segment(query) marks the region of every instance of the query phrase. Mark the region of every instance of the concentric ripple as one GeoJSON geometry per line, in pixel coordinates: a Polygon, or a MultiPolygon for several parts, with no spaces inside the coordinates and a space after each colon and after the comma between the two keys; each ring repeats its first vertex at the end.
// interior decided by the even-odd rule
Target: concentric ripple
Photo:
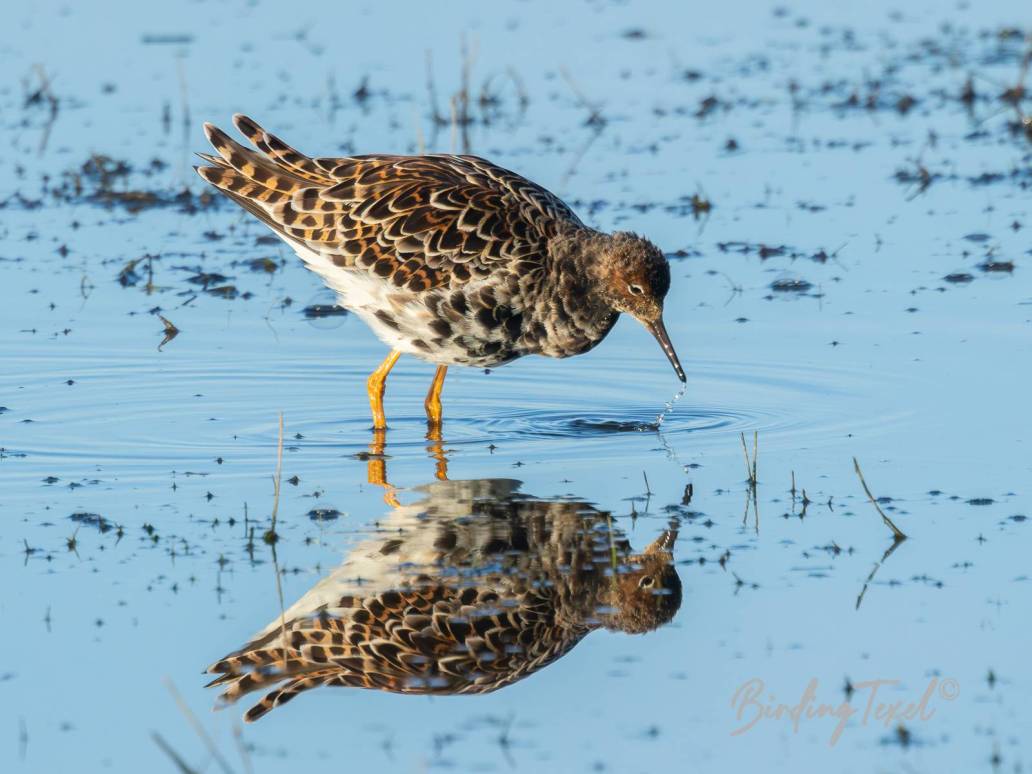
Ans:
{"type": "MultiPolygon", "coordinates": [[[[346,362],[327,364],[326,349],[292,349],[271,360],[251,344],[247,347],[193,351],[186,358],[124,355],[113,361],[100,353],[76,351],[52,359],[38,355],[4,377],[4,447],[59,476],[83,476],[100,469],[139,482],[173,470],[192,470],[225,457],[241,472],[267,470],[276,442],[279,411],[287,417],[287,451],[325,460],[326,467],[369,449],[371,438],[363,378],[376,352],[353,351],[346,362]]],[[[664,402],[662,392],[669,381],[651,358],[620,360],[616,351],[571,366],[532,359],[490,377],[460,371],[446,384],[446,421],[442,443],[467,455],[503,447],[539,460],[578,457],[612,458],[630,453],[635,445],[690,446],[694,454],[709,447],[727,449],[740,432],[760,432],[766,448],[811,445],[847,433],[874,432],[901,419],[872,402],[872,382],[889,377],[823,367],[731,361],[692,361],[687,389],[664,402]],[[591,385],[585,393],[570,389],[570,372],[577,374],[573,383],[591,385]]],[[[427,367],[408,362],[392,374],[387,400],[390,454],[422,453],[426,446],[422,399],[429,374],[427,367]]]]}

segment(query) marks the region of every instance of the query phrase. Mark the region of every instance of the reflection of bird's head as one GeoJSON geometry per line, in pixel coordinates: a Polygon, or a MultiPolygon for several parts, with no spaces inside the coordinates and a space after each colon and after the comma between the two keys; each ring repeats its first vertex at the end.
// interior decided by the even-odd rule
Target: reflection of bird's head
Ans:
{"type": "Polygon", "coordinates": [[[677,535],[676,531],[666,531],[640,555],[631,557],[629,564],[633,569],[616,576],[612,611],[607,617],[607,628],[637,634],[651,631],[670,621],[679,609],[682,598],[681,582],[673,563],[672,547],[677,535]]]}

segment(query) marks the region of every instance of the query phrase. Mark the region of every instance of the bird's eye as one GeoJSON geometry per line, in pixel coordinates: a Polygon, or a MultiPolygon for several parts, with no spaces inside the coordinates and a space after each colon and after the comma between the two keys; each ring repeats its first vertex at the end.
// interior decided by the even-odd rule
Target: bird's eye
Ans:
{"type": "Polygon", "coordinates": [[[639,587],[645,589],[650,588],[654,585],[655,581],[652,576],[643,576],[639,582],[639,587]]]}
{"type": "Polygon", "coordinates": [[[628,285],[628,289],[631,294],[639,296],[644,294],[644,289],[640,285],[634,284],[628,285]]]}

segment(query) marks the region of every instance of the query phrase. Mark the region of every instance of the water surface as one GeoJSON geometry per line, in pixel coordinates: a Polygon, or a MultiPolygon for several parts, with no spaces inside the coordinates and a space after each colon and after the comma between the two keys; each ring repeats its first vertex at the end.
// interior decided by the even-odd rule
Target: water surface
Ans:
{"type": "MultiPolygon", "coordinates": [[[[141,8],[131,4],[10,11],[0,53],[9,77],[0,88],[0,354],[0,565],[2,770],[27,772],[177,770],[155,735],[191,770],[282,771],[306,765],[400,770],[715,771],[1026,769],[1029,519],[1030,212],[1032,145],[1020,122],[1032,107],[999,98],[1019,77],[1032,19],[1021,2],[951,3],[705,7],[600,2],[448,7],[308,6],[291,17],[267,2],[141,8]],[[666,321],[690,379],[683,395],[655,341],[627,319],[591,354],[564,362],[528,359],[489,373],[452,370],[446,385],[443,435],[427,439],[422,404],[432,367],[404,359],[389,378],[387,438],[371,434],[363,383],[384,347],[352,316],[308,317],[303,309],[328,302],[315,277],[242,212],[206,197],[190,166],[204,119],[225,125],[241,110],[313,154],[473,150],[562,194],[592,226],[644,232],[668,253],[674,274],[666,321]],[[323,687],[245,727],[239,703],[212,715],[216,695],[201,672],[281,614],[350,560],[401,511],[420,519],[445,474],[482,495],[451,493],[449,520],[502,511],[575,514],[583,530],[625,542],[628,554],[603,572],[636,571],[629,557],[676,529],[671,555],[682,598],[670,621],[642,635],[596,627],[567,654],[488,695],[415,695],[323,687]],[[763,683],[762,702],[796,704],[814,679],[816,702],[857,710],[832,746],[836,718],[764,720],[735,736],[751,717],[738,690],[763,683]],[[882,680],[878,701],[918,702],[931,685],[930,719],[863,719],[871,682],[882,680]],[[460,86],[463,35],[472,54],[472,122],[464,132],[448,127],[448,99],[460,86]],[[281,414],[285,428],[275,557],[268,543],[281,414]],[[896,546],[854,473],[854,456],[884,511],[910,538],[896,546]],[[748,483],[741,441],[757,434],[756,492],[748,483]],[[426,86],[430,50],[440,127],[426,86]],[[164,347],[161,314],[181,331],[164,347]],[[490,491],[502,479],[521,496],[490,491]]],[[[537,568],[542,554],[531,549],[502,561],[537,568]]]]}

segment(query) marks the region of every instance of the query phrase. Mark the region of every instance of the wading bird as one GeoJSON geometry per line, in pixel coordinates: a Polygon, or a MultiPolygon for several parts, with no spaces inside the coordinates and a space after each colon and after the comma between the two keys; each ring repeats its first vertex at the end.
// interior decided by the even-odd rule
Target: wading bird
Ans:
{"type": "Polygon", "coordinates": [[[623,312],[632,315],[654,335],[683,383],[685,376],[663,323],[663,302],[670,285],[670,268],[662,252],[648,240],[631,233],[602,233],[587,227],[561,199],[523,177],[473,155],[307,157],[241,114],[234,116],[235,126],[256,148],[246,148],[209,123],[204,131],[218,155],[199,154],[210,166],[196,167],[201,176],[282,237],[338,297],[338,303],[361,318],[392,351],[366,381],[375,428],[384,428],[383,396],[387,375],[401,354],[411,354],[438,366],[424,405],[431,428],[441,423],[441,388],[449,365],[495,367],[529,354],[562,358],[585,353],[602,341],[623,312]]]}

